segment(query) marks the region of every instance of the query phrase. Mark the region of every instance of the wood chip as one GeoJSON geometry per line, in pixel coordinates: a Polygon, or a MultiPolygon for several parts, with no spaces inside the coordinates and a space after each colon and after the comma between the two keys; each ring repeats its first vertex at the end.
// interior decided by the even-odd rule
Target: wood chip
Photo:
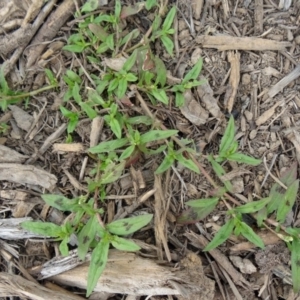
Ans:
{"type": "Polygon", "coordinates": [[[53,152],[82,152],[84,151],[84,147],[82,143],[55,143],[57,144],[53,144],[53,152]]]}
{"type": "MultiPolygon", "coordinates": [[[[235,283],[241,286],[250,286],[250,283],[244,278],[242,274],[237,271],[232,265],[228,259],[226,255],[224,255],[221,251],[217,249],[212,249],[214,250],[209,251],[210,255],[216,260],[218,264],[222,266],[222,267],[230,276],[234,282],[235,283]]],[[[209,242],[205,237],[201,235],[197,235],[197,234],[193,232],[189,232],[189,233],[184,234],[191,242],[193,246],[194,246],[201,249],[205,248],[208,244],[209,242]]]]}
{"type": "Polygon", "coordinates": [[[266,111],[260,116],[259,116],[255,122],[258,127],[270,119],[275,113],[275,109],[279,106],[285,103],[285,100],[283,100],[278,102],[266,111]]]}
{"type": "Polygon", "coordinates": [[[11,164],[7,163],[2,163],[4,164],[0,164],[0,180],[9,181],[21,184],[25,184],[38,185],[47,189],[52,190],[55,186],[57,179],[54,175],[44,170],[40,169],[30,165],[24,165],[12,163],[11,164]]]}
{"type": "Polygon", "coordinates": [[[205,77],[201,75],[198,79],[204,82],[204,83],[197,87],[197,92],[201,100],[205,105],[205,107],[210,113],[212,115],[216,118],[220,118],[222,115],[222,113],[219,108],[217,99],[213,96],[213,91],[205,77]]]}
{"type": "MultiPolygon", "coordinates": [[[[153,260],[142,258],[133,253],[123,252],[115,250],[110,250],[107,265],[98,282],[94,290],[96,292],[101,292],[136,295],[181,295],[187,300],[212,300],[214,297],[214,282],[205,276],[203,270],[200,258],[193,254],[182,260],[181,269],[175,269],[158,264],[153,260]]],[[[74,286],[81,288],[86,289],[89,263],[85,263],[71,270],[65,272],[51,277],[54,282],[65,285],[74,286]]],[[[62,265],[57,263],[56,269],[62,265]]]]}
{"type": "Polygon", "coordinates": [[[285,50],[285,48],[293,45],[289,42],[280,42],[272,40],[253,37],[235,37],[222,35],[216,36],[202,36],[204,35],[196,37],[195,41],[200,44],[205,48],[214,48],[220,51],[231,50],[249,50],[256,51],[277,50],[285,50]]]}
{"type": "Polygon", "coordinates": [[[240,80],[240,55],[241,54],[230,51],[228,54],[228,61],[230,62],[231,66],[231,70],[230,74],[229,83],[225,97],[225,106],[228,112],[231,113],[234,103],[238,88],[240,80]]]}
{"type": "Polygon", "coordinates": [[[74,295],[71,296],[65,293],[58,291],[57,290],[53,291],[33,282],[26,279],[18,275],[14,274],[10,274],[3,272],[0,275],[0,297],[10,297],[15,296],[21,299],[26,299],[39,300],[43,299],[60,300],[64,299],[65,300],[70,300],[79,299],[74,297],[74,295]]]}
{"type": "Polygon", "coordinates": [[[14,150],[13,150],[8,147],[1,145],[0,146],[0,163],[21,163],[25,161],[28,157],[29,156],[23,155],[21,154],[14,150]]]}
{"type": "Polygon", "coordinates": [[[289,84],[300,76],[300,65],[298,65],[294,70],[283,78],[268,91],[268,96],[272,98],[273,97],[283,90],[289,84]]]}

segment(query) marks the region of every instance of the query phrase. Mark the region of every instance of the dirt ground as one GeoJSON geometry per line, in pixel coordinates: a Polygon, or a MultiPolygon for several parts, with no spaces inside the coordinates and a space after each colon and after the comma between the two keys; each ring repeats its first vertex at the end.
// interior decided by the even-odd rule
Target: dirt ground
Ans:
{"type": "MultiPolygon", "coordinates": [[[[0,298],[6,299],[85,299],[88,262],[79,262],[74,245],[68,257],[60,257],[57,243],[52,239],[42,239],[21,230],[19,223],[28,218],[62,224],[69,216],[45,204],[40,195],[46,193],[57,193],[69,197],[76,197],[87,191],[87,179],[93,167],[93,158],[86,152],[92,142],[91,132],[96,123],[85,117],[80,119],[71,144],[67,144],[67,121],[59,110],[66,88],[63,78],[66,70],[81,67],[91,74],[99,75],[99,66],[91,65],[83,55],[61,50],[81,19],[73,17],[82,4],[79,0],[57,0],[39,1],[1,0],[0,5],[0,65],[11,90],[31,94],[24,100],[10,102],[6,110],[0,112],[0,252],[0,298]],[[53,71],[60,87],[43,91],[49,84],[45,76],[45,67],[53,71]]],[[[217,152],[229,115],[234,114],[239,151],[263,160],[258,167],[244,166],[232,162],[229,175],[234,189],[233,198],[242,203],[268,196],[273,182],[289,167],[300,162],[300,64],[300,2],[295,0],[179,0],[169,1],[168,8],[176,4],[178,8],[173,27],[174,57],[170,56],[158,42],[151,51],[163,60],[171,78],[178,81],[202,56],[203,62],[202,78],[207,82],[187,93],[185,108],[176,108],[173,100],[168,105],[147,103],[149,110],[169,129],[178,129],[181,137],[193,140],[201,156],[198,161],[208,173],[213,174],[211,167],[205,158],[208,154],[217,152]]],[[[105,221],[112,221],[117,214],[125,216],[147,212],[155,214],[154,221],[131,237],[143,248],[135,254],[111,250],[107,267],[90,299],[288,299],[300,299],[293,291],[289,249],[276,233],[251,225],[267,246],[262,250],[241,237],[233,236],[216,249],[208,252],[201,251],[225,222],[227,208],[222,203],[204,219],[179,223],[179,218],[186,210],[185,202],[192,199],[208,198],[213,188],[203,174],[198,175],[178,165],[159,177],[153,173],[163,157],[161,153],[154,158],[145,155],[135,164],[125,169],[120,179],[109,185],[105,205],[105,221]]],[[[143,9],[127,19],[125,29],[132,30],[138,28],[142,35],[146,33],[149,19],[153,21],[153,16],[143,9]]],[[[299,208],[297,200],[284,225],[299,227],[299,208]]],[[[114,1],[99,1],[98,13],[114,11],[114,1]]],[[[97,132],[99,141],[108,140],[112,135],[109,127],[98,125],[102,132],[97,132]]],[[[136,0],[121,0],[122,6],[134,5],[136,0]]],[[[139,101],[133,101],[136,111],[141,112],[139,101]]],[[[2,85],[0,101],[4,93],[2,85]]]]}

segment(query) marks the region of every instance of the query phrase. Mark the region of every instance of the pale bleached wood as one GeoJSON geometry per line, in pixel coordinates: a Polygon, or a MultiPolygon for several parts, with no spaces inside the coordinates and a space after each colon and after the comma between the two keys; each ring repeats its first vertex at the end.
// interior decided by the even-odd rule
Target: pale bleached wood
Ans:
{"type": "MultiPolygon", "coordinates": [[[[202,300],[209,300],[214,298],[214,282],[204,275],[200,259],[196,254],[191,253],[179,264],[178,268],[172,268],[157,264],[155,260],[146,259],[138,256],[137,254],[118,251],[116,250],[110,250],[108,262],[104,271],[99,280],[97,285],[94,290],[96,292],[116,293],[134,295],[182,295],[185,299],[202,300]]],[[[73,286],[86,289],[87,285],[87,278],[89,263],[86,262],[73,269],[51,277],[50,279],[59,284],[73,286]]],[[[56,270],[61,265],[57,259],[55,266],[56,270]]],[[[52,272],[51,267],[48,262],[47,272],[52,272]]],[[[72,261],[76,264],[76,256],[73,256],[72,261]]],[[[68,265],[66,259],[63,264],[66,268],[68,265]]],[[[45,277],[45,270],[41,270],[45,277]]]]}
{"type": "Polygon", "coordinates": [[[0,219],[0,238],[2,239],[9,240],[13,240],[31,238],[44,238],[44,236],[38,235],[31,232],[29,232],[21,228],[20,223],[24,222],[25,221],[32,221],[32,218],[28,217],[26,218],[18,218],[4,219],[0,219]]]}
{"type": "Polygon", "coordinates": [[[24,165],[12,163],[4,163],[0,165],[0,180],[4,180],[21,184],[27,184],[38,185],[51,190],[55,187],[57,180],[56,176],[44,170],[35,167],[30,165],[24,165]]]}
{"type": "Polygon", "coordinates": [[[0,275],[0,297],[12,297],[14,296],[22,298],[20,299],[43,300],[47,299],[56,300],[78,300],[78,296],[70,296],[69,294],[63,293],[59,291],[53,291],[35,283],[25,279],[23,277],[2,272],[0,275]]]}
{"type": "Polygon", "coordinates": [[[268,91],[268,96],[272,98],[273,97],[283,90],[289,84],[300,76],[300,65],[298,65],[295,69],[283,78],[268,91]]]}
{"type": "Polygon", "coordinates": [[[259,38],[253,37],[235,37],[223,35],[215,36],[203,35],[196,37],[195,41],[200,44],[205,48],[213,48],[217,49],[221,51],[230,50],[249,50],[256,51],[277,50],[285,50],[286,47],[292,46],[292,44],[288,42],[280,42],[268,39],[259,38]]]}

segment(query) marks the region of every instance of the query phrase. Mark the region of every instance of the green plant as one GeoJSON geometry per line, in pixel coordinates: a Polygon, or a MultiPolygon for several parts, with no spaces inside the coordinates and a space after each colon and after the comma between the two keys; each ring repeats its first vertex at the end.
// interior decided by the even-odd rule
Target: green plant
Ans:
{"type": "Polygon", "coordinates": [[[4,69],[5,65],[3,64],[0,70],[0,108],[4,111],[7,109],[8,105],[17,103],[23,100],[23,99],[27,99],[31,96],[33,96],[50,89],[56,88],[57,86],[57,82],[54,77],[51,71],[49,70],[48,69],[46,73],[47,77],[50,76],[50,85],[39,89],[34,91],[23,93],[14,91],[10,89],[4,75],[4,69]]]}
{"type": "Polygon", "coordinates": [[[83,261],[89,249],[92,248],[92,253],[88,276],[87,296],[89,296],[95,287],[99,278],[104,270],[107,262],[109,249],[110,245],[121,251],[138,251],[140,248],[136,243],[129,239],[121,237],[131,234],[135,232],[149,223],[153,217],[151,214],[147,214],[134,217],[117,220],[105,225],[102,223],[100,215],[103,214],[103,209],[99,209],[95,208],[94,199],[89,199],[83,196],[73,199],[69,199],[59,195],[52,195],[50,194],[41,196],[47,204],[56,208],[62,211],[68,211],[73,213],[73,219],[62,225],[58,225],[48,222],[38,222],[26,221],[20,225],[25,229],[44,236],[56,238],[60,243],[59,249],[64,256],[68,255],[68,243],[74,233],[77,237],[78,243],[78,256],[83,261]]]}
{"type": "MultiPolygon", "coordinates": [[[[220,144],[219,153],[215,158],[210,154],[207,158],[215,173],[224,185],[223,187],[218,187],[213,181],[207,173],[206,176],[217,189],[212,193],[214,197],[202,199],[191,200],[185,203],[191,208],[183,213],[178,219],[178,223],[191,223],[203,219],[215,209],[220,201],[224,201],[228,208],[227,214],[228,218],[224,225],[220,228],[211,241],[202,251],[209,251],[217,247],[223,243],[233,234],[238,236],[241,235],[258,247],[263,248],[264,244],[262,240],[243,219],[243,214],[251,214],[256,220],[258,226],[269,228],[265,222],[269,222],[268,215],[275,213],[279,231],[280,225],[284,223],[288,214],[294,205],[298,194],[299,186],[299,181],[297,178],[297,164],[292,165],[279,180],[279,181],[273,184],[268,197],[241,205],[234,200],[227,192],[233,192],[233,188],[230,181],[222,179],[226,173],[225,169],[219,163],[228,160],[255,166],[261,161],[237,152],[238,144],[234,139],[235,132],[234,119],[231,117],[220,144]],[[231,201],[238,206],[234,208],[230,208],[226,200],[231,201]]],[[[295,293],[300,290],[300,258],[298,248],[300,244],[300,228],[286,228],[282,226],[280,227],[284,232],[277,235],[287,243],[292,257],[291,261],[293,284],[295,293]]]]}

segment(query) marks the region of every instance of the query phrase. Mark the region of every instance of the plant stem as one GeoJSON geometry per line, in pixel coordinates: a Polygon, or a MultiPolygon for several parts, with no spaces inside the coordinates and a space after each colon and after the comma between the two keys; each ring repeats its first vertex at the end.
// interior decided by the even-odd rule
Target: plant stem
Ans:
{"type": "Polygon", "coordinates": [[[52,85],[48,86],[41,88],[37,90],[26,93],[25,93],[18,95],[11,96],[3,95],[0,101],[12,100],[16,100],[20,99],[20,100],[25,97],[28,97],[36,95],[47,90],[48,90],[52,89],[56,87],[56,85],[52,85]]]}

